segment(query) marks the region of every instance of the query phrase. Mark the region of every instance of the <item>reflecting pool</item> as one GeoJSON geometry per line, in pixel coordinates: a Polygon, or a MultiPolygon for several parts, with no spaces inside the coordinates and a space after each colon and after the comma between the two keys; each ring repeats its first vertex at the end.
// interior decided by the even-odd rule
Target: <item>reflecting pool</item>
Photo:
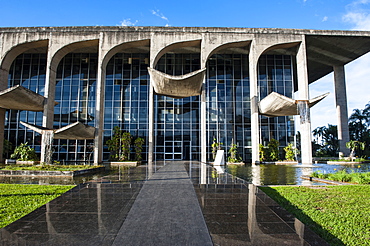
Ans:
{"type": "MultiPolygon", "coordinates": [[[[310,166],[294,165],[260,165],[252,166],[250,163],[242,166],[236,165],[230,165],[224,170],[236,177],[243,179],[243,182],[250,183],[257,185],[323,185],[323,183],[312,182],[301,178],[302,175],[310,175],[316,171],[324,173],[332,173],[341,170],[346,169],[350,172],[370,172],[370,164],[342,165],[316,164],[310,166]]],[[[150,174],[149,169],[147,165],[142,165],[134,168],[122,167],[113,167],[109,170],[99,173],[74,177],[37,176],[0,176],[0,183],[42,184],[49,184],[76,185],[88,182],[109,182],[116,181],[121,183],[130,182],[143,182],[149,178],[150,174]]],[[[200,169],[195,169],[195,171],[190,173],[190,176],[210,177],[216,179],[220,179],[224,178],[219,175],[219,171],[208,166],[205,175],[195,174],[195,172],[200,172],[200,169]]],[[[166,162],[156,162],[151,172],[154,172],[167,163],[166,162]]],[[[196,164],[199,162],[188,162],[196,164]]]]}
{"type": "Polygon", "coordinates": [[[255,184],[258,185],[318,185],[323,183],[318,183],[305,180],[300,177],[303,175],[311,175],[313,172],[330,173],[336,172],[345,169],[349,172],[370,172],[370,164],[365,164],[347,165],[315,164],[311,166],[295,165],[258,165],[254,166],[246,164],[245,166],[231,165],[227,167],[226,171],[233,175],[255,184]]]}

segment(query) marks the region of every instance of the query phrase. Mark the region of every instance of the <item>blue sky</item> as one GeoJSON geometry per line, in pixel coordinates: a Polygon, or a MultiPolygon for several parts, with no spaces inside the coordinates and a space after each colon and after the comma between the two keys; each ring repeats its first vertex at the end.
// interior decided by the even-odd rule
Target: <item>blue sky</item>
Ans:
{"type": "MultiPolygon", "coordinates": [[[[38,0],[28,1],[6,0],[0,0],[1,11],[0,16],[0,27],[43,26],[115,26],[119,25],[152,26],[199,26],[220,27],[287,28],[337,30],[370,30],[370,0],[245,0],[211,1],[207,0],[169,1],[149,1],[143,0],[139,1],[111,0],[100,1],[94,0],[56,0],[52,1],[38,0]]],[[[366,55],[346,66],[346,71],[349,115],[356,108],[363,108],[370,100],[369,92],[365,89],[370,81],[370,55],[366,55]]],[[[310,93],[311,97],[328,92],[332,92],[330,96],[312,109],[312,128],[319,126],[336,123],[333,87],[333,76],[329,75],[310,85],[310,93]]]]}

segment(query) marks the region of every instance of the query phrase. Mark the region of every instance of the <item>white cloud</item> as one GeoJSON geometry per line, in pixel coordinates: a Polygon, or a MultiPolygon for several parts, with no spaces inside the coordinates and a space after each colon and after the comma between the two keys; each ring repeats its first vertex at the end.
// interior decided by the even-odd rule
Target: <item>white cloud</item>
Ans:
{"type": "MultiPolygon", "coordinates": [[[[354,109],[363,109],[370,100],[370,96],[367,90],[368,86],[370,83],[370,53],[361,57],[345,66],[348,112],[348,117],[352,114],[354,109]]],[[[325,126],[328,124],[337,124],[334,88],[334,82],[333,73],[328,75],[310,85],[310,98],[320,95],[326,92],[331,92],[331,94],[317,105],[311,109],[312,130],[319,126],[325,126]]],[[[352,30],[370,30],[370,9],[366,8],[366,4],[370,4],[370,0],[357,0],[346,6],[347,12],[342,19],[345,23],[352,25],[352,30]]]]}
{"type": "Polygon", "coordinates": [[[322,20],[322,22],[326,22],[328,19],[327,15],[326,17],[325,15],[322,20]]]}
{"type": "MultiPolygon", "coordinates": [[[[350,116],[355,108],[363,109],[370,100],[370,96],[366,89],[370,82],[370,53],[365,55],[350,63],[345,67],[346,75],[347,92],[348,112],[350,116]]],[[[348,5],[347,6],[347,13],[343,16],[343,20],[349,24],[353,25],[353,30],[370,30],[370,0],[357,0],[348,5]]]]}
{"type": "Polygon", "coordinates": [[[135,26],[137,24],[138,20],[134,21],[136,22],[131,22],[131,20],[129,17],[128,19],[124,19],[122,22],[121,20],[119,26],[135,26]]]}
{"type": "Polygon", "coordinates": [[[343,17],[343,20],[346,22],[354,25],[354,30],[370,30],[370,14],[368,13],[350,12],[343,17]]]}
{"type": "Polygon", "coordinates": [[[346,74],[347,92],[348,98],[347,96],[349,115],[356,108],[363,109],[370,100],[370,96],[367,89],[370,82],[370,52],[356,60],[346,66],[346,74]]]}
{"type": "Polygon", "coordinates": [[[354,30],[370,30],[370,12],[366,5],[370,4],[370,0],[357,0],[359,1],[355,1],[350,4],[346,6],[347,12],[342,18],[343,21],[352,25],[354,30]]]}
{"type": "MultiPolygon", "coordinates": [[[[370,83],[370,52],[345,66],[346,85],[347,93],[348,117],[352,114],[354,109],[363,109],[370,100],[370,96],[367,90],[368,86],[370,83]]],[[[326,126],[329,124],[337,125],[337,117],[335,101],[334,86],[334,81],[333,72],[310,85],[310,98],[316,97],[330,91],[330,95],[323,100],[311,109],[311,116],[312,130],[319,126],[326,126]]]]}
{"type": "Polygon", "coordinates": [[[328,75],[313,83],[309,86],[310,92],[310,99],[328,92],[331,92],[328,96],[316,105],[311,108],[311,118],[312,130],[320,126],[327,126],[327,124],[332,124],[337,125],[336,118],[336,111],[335,102],[334,95],[335,97],[334,90],[334,79],[332,73],[328,75]]]}
{"type": "Polygon", "coordinates": [[[164,14],[159,11],[161,10],[156,9],[158,10],[151,10],[152,14],[161,18],[162,19],[167,21],[168,23],[168,18],[163,15],[164,14]]]}

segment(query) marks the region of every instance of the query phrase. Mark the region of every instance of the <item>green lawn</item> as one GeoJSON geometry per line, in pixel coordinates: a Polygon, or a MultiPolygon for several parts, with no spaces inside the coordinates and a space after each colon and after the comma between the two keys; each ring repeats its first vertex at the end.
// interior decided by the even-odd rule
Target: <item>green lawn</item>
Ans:
{"type": "Polygon", "coordinates": [[[54,199],[69,190],[75,186],[70,185],[66,186],[58,185],[34,185],[12,184],[0,184],[0,229],[11,223],[15,221],[39,207],[54,199]]]}
{"type": "Polygon", "coordinates": [[[370,185],[350,185],[346,186],[335,186],[313,187],[292,186],[260,187],[263,191],[312,229],[332,245],[370,245],[370,185]]]}
{"type": "Polygon", "coordinates": [[[364,172],[366,173],[358,172],[348,172],[345,168],[344,170],[338,171],[339,172],[325,174],[320,172],[314,172],[311,176],[318,178],[331,180],[336,181],[353,183],[360,184],[370,184],[370,172],[364,172]]]}

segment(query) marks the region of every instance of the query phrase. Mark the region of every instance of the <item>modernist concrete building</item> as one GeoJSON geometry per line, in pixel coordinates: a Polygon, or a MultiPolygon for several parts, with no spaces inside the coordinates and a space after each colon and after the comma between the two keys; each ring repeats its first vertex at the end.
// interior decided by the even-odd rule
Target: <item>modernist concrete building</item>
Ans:
{"type": "Polygon", "coordinates": [[[232,142],[236,143],[244,161],[259,162],[259,143],[266,143],[272,138],[279,140],[282,147],[293,141],[295,132],[293,114],[300,114],[300,123],[302,163],[312,163],[310,113],[310,107],[320,99],[310,100],[308,85],[333,71],[338,117],[338,129],[342,152],[346,152],[344,145],[348,138],[346,91],[344,65],[370,51],[370,32],[250,28],[164,27],[22,27],[17,28],[0,28],[0,126],[0,146],[6,138],[16,146],[26,141],[44,156],[47,147],[46,132],[60,133],[68,130],[68,134],[59,134],[54,140],[54,159],[70,161],[92,159],[97,163],[109,159],[109,152],[104,142],[111,137],[114,125],[136,136],[144,137],[146,141],[145,153],[149,164],[154,160],[199,160],[205,163],[211,159],[211,145],[214,139],[222,143],[227,152],[232,142]],[[75,122],[83,123],[86,131],[82,136],[75,136],[83,128],[75,122]],[[88,126],[96,128],[94,136],[88,126]],[[15,91],[9,97],[8,91],[15,91]],[[28,99],[42,96],[36,100],[28,99]]]}

